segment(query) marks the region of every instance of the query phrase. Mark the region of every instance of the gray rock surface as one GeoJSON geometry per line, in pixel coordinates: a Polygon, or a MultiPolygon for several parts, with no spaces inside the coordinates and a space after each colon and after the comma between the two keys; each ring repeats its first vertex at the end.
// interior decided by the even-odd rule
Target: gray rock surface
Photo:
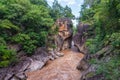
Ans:
{"type": "Polygon", "coordinates": [[[35,51],[34,55],[33,55],[30,57],[25,56],[22,58],[21,59],[18,63],[19,64],[17,64],[13,66],[11,66],[7,68],[1,68],[0,71],[0,80],[26,80],[26,76],[25,73],[28,72],[29,72],[41,69],[46,63],[49,59],[49,57],[46,49],[44,48],[39,48],[35,51]]]}
{"type": "Polygon", "coordinates": [[[77,26],[77,33],[73,36],[73,40],[74,44],[79,50],[80,52],[85,53],[86,53],[86,50],[85,43],[88,36],[88,32],[89,26],[90,25],[81,23],[77,26]]]}

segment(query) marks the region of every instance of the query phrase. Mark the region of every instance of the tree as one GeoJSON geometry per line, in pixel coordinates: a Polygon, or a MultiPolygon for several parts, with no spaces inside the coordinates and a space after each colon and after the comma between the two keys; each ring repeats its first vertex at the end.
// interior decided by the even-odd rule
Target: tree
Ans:
{"type": "Polygon", "coordinates": [[[71,7],[70,9],[67,5],[66,5],[64,9],[64,13],[63,11],[64,17],[72,18],[71,19],[75,18],[75,17],[72,13],[71,7]]]}
{"type": "Polygon", "coordinates": [[[51,15],[54,19],[55,20],[59,18],[65,17],[73,19],[74,17],[74,15],[72,13],[71,7],[70,9],[66,4],[66,7],[62,7],[58,2],[57,0],[54,0],[53,4],[51,8],[51,12],[50,13],[51,15]]]}

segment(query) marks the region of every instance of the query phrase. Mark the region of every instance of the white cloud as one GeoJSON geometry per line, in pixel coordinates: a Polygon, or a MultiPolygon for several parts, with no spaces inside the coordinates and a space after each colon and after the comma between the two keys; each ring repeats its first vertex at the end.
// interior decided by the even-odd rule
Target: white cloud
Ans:
{"type": "Polygon", "coordinates": [[[69,5],[73,5],[77,2],[74,0],[57,0],[62,3],[63,2],[64,2],[69,5]]]}
{"type": "MultiPolygon", "coordinates": [[[[72,5],[76,4],[76,1],[74,0],[58,0],[59,3],[64,3],[68,5],[72,5]]],[[[55,0],[46,0],[49,2],[53,2],[55,0]]]]}
{"type": "Polygon", "coordinates": [[[50,1],[54,1],[52,0],[46,0],[50,2],[50,1]]]}

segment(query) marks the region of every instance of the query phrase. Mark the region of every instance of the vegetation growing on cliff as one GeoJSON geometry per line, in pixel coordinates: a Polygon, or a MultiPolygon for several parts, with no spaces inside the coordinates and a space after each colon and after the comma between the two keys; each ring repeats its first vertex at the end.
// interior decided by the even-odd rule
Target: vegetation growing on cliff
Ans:
{"type": "Polygon", "coordinates": [[[105,58],[109,57],[107,61],[104,60],[100,62],[101,61],[97,62],[100,66],[98,70],[99,70],[100,73],[103,73],[106,78],[106,80],[118,80],[118,79],[120,76],[118,70],[120,65],[119,60],[120,62],[120,59],[115,56],[119,56],[120,58],[120,0],[84,0],[84,4],[82,5],[82,9],[80,13],[80,21],[85,22],[83,23],[88,23],[92,26],[94,30],[94,34],[86,43],[88,47],[90,53],[94,54],[101,50],[101,49],[106,47],[110,45],[113,47],[108,50],[112,50],[109,52],[105,52],[102,57],[106,57],[105,58]]]}

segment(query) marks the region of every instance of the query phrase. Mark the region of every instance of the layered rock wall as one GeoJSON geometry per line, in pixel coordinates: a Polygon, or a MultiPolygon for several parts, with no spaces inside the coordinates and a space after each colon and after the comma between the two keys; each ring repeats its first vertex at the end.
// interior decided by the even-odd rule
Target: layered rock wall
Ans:
{"type": "Polygon", "coordinates": [[[72,40],[73,31],[72,28],[72,21],[70,19],[66,18],[60,18],[62,19],[58,19],[56,22],[56,24],[58,28],[58,34],[56,35],[55,42],[57,47],[57,51],[59,51],[71,48],[72,44],[71,46],[72,40]]]}

